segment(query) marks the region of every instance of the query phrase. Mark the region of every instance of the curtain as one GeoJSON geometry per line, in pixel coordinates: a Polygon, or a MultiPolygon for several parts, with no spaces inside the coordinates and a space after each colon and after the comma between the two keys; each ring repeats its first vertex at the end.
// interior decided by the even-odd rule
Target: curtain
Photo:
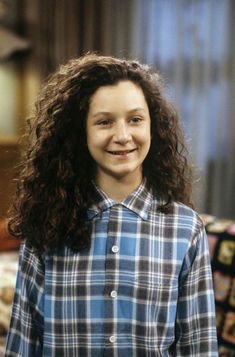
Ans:
{"type": "Polygon", "coordinates": [[[34,45],[32,60],[36,70],[40,72],[42,79],[58,66],[70,58],[91,50],[104,54],[134,58],[155,66],[166,80],[166,94],[178,109],[181,116],[191,159],[195,166],[198,179],[194,186],[194,194],[197,210],[225,218],[235,218],[235,122],[234,118],[235,66],[235,31],[234,27],[235,5],[234,0],[62,0],[33,0],[21,0],[21,9],[24,26],[24,32],[34,45]]]}
{"type": "Polygon", "coordinates": [[[136,53],[142,61],[155,65],[166,78],[167,86],[167,94],[175,104],[180,112],[192,162],[196,165],[198,181],[194,187],[194,193],[197,209],[220,217],[235,218],[235,142],[234,98],[235,70],[235,30],[234,26],[235,4],[233,0],[151,0],[147,1],[139,0],[137,4],[136,16],[138,33],[135,34],[139,40],[136,53]]]}
{"type": "Polygon", "coordinates": [[[132,40],[132,26],[131,22],[133,17],[134,1],[130,0],[44,0],[19,0],[22,23],[22,33],[30,39],[33,45],[32,61],[38,65],[37,69],[40,73],[42,78],[46,77],[50,73],[59,65],[65,62],[70,58],[78,56],[89,51],[96,51],[103,54],[119,56],[127,56],[129,53],[130,44],[132,40]]]}

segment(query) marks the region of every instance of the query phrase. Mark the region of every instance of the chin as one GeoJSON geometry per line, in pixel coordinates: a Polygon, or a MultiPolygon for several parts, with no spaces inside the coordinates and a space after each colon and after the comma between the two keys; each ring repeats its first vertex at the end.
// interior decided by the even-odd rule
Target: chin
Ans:
{"type": "Polygon", "coordinates": [[[122,170],[121,172],[121,170],[118,172],[114,172],[112,176],[116,178],[117,179],[133,178],[133,180],[136,180],[139,175],[139,173],[142,177],[142,173],[141,175],[140,173],[135,171],[136,170],[122,170]]]}

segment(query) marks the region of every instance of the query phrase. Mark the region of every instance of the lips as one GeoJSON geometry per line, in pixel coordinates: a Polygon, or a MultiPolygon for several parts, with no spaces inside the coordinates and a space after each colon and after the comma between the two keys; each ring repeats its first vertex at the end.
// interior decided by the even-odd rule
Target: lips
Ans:
{"type": "Polygon", "coordinates": [[[136,150],[137,149],[133,149],[129,150],[116,151],[112,151],[108,150],[108,154],[109,153],[113,155],[123,155],[123,156],[128,154],[136,150]]]}

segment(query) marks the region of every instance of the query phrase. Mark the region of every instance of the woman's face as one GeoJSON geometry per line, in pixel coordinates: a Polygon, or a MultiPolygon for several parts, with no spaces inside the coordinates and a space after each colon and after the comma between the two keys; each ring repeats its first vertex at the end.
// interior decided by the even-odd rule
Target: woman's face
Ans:
{"type": "Polygon", "coordinates": [[[97,166],[97,183],[104,180],[109,180],[114,177],[117,181],[126,178],[131,179],[136,184],[141,182],[142,178],[142,165],[149,151],[151,139],[150,126],[150,116],[148,106],[141,88],[131,81],[127,80],[123,80],[114,85],[101,86],[92,96],[90,102],[86,125],[88,149],[97,166]]]}

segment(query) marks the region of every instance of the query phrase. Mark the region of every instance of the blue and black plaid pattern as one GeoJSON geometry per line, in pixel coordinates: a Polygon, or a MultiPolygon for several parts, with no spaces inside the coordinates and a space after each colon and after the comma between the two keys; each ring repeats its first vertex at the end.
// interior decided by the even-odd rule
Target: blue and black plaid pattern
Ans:
{"type": "Polygon", "coordinates": [[[214,303],[209,256],[206,237],[202,223],[194,211],[185,206],[175,203],[173,213],[168,214],[160,213],[158,209],[160,203],[146,187],[145,181],[123,203],[117,203],[108,198],[97,186],[94,190],[95,204],[88,210],[89,221],[92,226],[91,248],[76,254],[66,247],[59,248],[40,257],[35,256],[27,245],[22,244],[16,290],[5,356],[36,357],[40,356],[93,357],[124,357],[187,356],[202,357],[217,356],[214,303]]]}

